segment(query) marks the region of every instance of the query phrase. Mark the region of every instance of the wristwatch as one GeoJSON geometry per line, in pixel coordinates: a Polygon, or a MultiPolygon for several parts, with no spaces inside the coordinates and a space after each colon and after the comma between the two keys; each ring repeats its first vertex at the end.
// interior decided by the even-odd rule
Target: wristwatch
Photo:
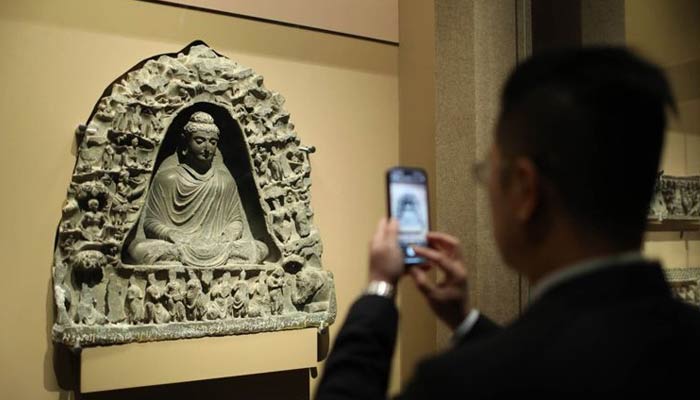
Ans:
{"type": "Polygon", "coordinates": [[[387,298],[389,299],[393,299],[395,291],[394,285],[391,284],[385,281],[380,281],[374,280],[370,281],[364,293],[366,295],[375,295],[387,298]]]}

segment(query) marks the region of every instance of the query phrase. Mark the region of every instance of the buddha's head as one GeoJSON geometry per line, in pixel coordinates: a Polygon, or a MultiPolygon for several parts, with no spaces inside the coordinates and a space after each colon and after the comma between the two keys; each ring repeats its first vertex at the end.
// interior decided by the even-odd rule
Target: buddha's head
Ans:
{"type": "Polygon", "coordinates": [[[194,113],[184,127],[182,135],[181,153],[183,157],[183,162],[201,173],[206,172],[211,167],[217,148],[220,132],[214,121],[213,117],[207,113],[199,111],[194,113]]]}

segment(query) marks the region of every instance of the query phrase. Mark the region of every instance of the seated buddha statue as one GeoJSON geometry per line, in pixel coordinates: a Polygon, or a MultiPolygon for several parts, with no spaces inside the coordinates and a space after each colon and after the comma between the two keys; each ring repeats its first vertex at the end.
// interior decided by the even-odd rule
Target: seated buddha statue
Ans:
{"type": "Polygon", "coordinates": [[[146,204],[141,215],[137,232],[128,249],[130,255],[138,264],[152,264],[178,262],[188,266],[203,267],[213,267],[230,264],[259,263],[267,257],[268,249],[265,244],[253,238],[243,209],[235,180],[224,163],[218,150],[219,130],[210,114],[195,111],[184,126],[177,152],[164,160],[153,179],[146,204]]]}

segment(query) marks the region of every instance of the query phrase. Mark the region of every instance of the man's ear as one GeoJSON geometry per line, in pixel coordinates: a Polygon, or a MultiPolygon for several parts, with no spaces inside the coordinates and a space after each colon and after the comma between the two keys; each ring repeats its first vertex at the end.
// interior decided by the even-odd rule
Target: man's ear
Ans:
{"type": "Polygon", "coordinates": [[[514,213],[515,217],[522,223],[530,221],[535,213],[541,200],[540,195],[540,177],[539,172],[532,160],[523,157],[519,157],[514,160],[512,174],[512,190],[514,213]]]}

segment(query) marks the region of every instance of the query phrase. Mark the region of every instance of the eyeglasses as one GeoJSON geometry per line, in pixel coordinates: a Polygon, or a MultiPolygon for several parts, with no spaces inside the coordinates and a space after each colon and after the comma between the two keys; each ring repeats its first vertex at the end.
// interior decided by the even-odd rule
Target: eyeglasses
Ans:
{"type": "Polygon", "coordinates": [[[475,162],[472,166],[472,173],[475,180],[479,184],[486,185],[488,182],[490,174],[490,163],[486,160],[480,160],[482,161],[475,162]]]}

